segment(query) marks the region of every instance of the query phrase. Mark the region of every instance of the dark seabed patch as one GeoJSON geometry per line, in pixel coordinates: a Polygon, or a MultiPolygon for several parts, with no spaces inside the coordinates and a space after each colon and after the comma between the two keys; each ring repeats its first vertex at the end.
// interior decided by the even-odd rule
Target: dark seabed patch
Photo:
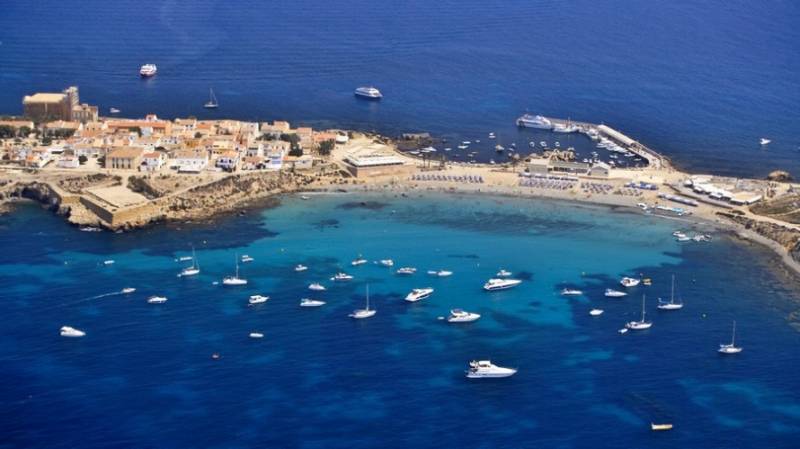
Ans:
{"type": "Polygon", "coordinates": [[[316,229],[322,231],[328,228],[339,228],[340,221],[336,219],[324,219],[311,224],[316,229]]]}
{"type": "Polygon", "coordinates": [[[354,209],[379,210],[382,210],[390,204],[376,201],[361,201],[357,202],[353,202],[346,202],[341,204],[336,207],[339,209],[343,209],[347,210],[354,209]]]}

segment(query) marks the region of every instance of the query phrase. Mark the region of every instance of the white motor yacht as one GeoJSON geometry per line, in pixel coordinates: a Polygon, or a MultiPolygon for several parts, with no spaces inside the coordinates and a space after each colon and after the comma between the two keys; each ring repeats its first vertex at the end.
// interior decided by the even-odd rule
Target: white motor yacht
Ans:
{"type": "Polygon", "coordinates": [[[429,287],[428,288],[414,289],[405,297],[405,300],[409,302],[416,302],[427,298],[431,296],[435,289],[429,287]]]}
{"type": "Polygon", "coordinates": [[[157,67],[155,64],[147,63],[149,64],[145,64],[140,67],[140,76],[145,77],[150,77],[154,76],[157,72],[157,67]]]}
{"type": "Polygon", "coordinates": [[[483,289],[487,291],[491,291],[502,290],[512,288],[518,286],[523,281],[516,279],[504,279],[494,278],[489,280],[483,285],[483,289]]]}
{"type": "Polygon", "coordinates": [[[591,309],[589,313],[592,316],[599,316],[603,314],[604,312],[604,310],[594,308],[596,309],[591,309]]]}
{"type": "Polygon", "coordinates": [[[609,288],[605,290],[604,296],[609,297],[623,297],[627,295],[627,293],[622,291],[614,290],[609,288]]]}
{"type": "Polygon", "coordinates": [[[564,288],[561,292],[562,297],[563,296],[578,296],[583,294],[582,290],[568,288],[564,288]]]}
{"type": "Polygon", "coordinates": [[[254,261],[254,258],[248,255],[242,255],[241,258],[241,262],[244,263],[248,263],[254,261]]]}
{"type": "Polygon", "coordinates": [[[341,272],[338,273],[329,279],[332,281],[349,281],[353,279],[354,277],[345,273],[341,272]]]}
{"type": "Polygon", "coordinates": [[[720,344],[718,352],[722,354],[736,354],[742,352],[743,348],[735,346],[735,337],[736,323],[734,320],[733,325],[731,344],[720,344]]]}
{"type": "Polygon", "coordinates": [[[147,299],[147,303],[154,304],[161,304],[166,302],[167,298],[163,296],[152,296],[147,299]]]}
{"type": "Polygon", "coordinates": [[[70,326],[62,326],[60,329],[60,335],[63,337],[73,338],[77,338],[85,336],[86,334],[85,332],[70,326]]]}
{"type": "Polygon", "coordinates": [[[301,264],[299,264],[294,267],[294,271],[297,272],[302,272],[307,270],[308,268],[308,267],[301,264]]]}
{"type": "Polygon", "coordinates": [[[471,378],[501,378],[513,376],[517,371],[517,369],[502,367],[494,365],[488,360],[483,360],[470,362],[469,367],[466,373],[466,377],[471,378]]]}
{"type": "Polygon", "coordinates": [[[641,280],[636,278],[627,277],[623,277],[620,282],[621,285],[627,288],[632,287],[638,286],[640,284],[641,280]]]}
{"type": "Polygon", "coordinates": [[[106,260],[102,263],[107,266],[110,265],[114,264],[116,262],[113,260],[106,260]]]}
{"type": "Polygon", "coordinates": [[[239,269],[238,256],[235,259],[235,275],[226,277],[223,280],[223,285],[228,286],[238,286],[245,285],[249,282],[247,280],[239,277],[239,269]]]}
{"type": "Polygon", "coordinates": [[[121,290],[122,295],[123,294],[130,294],[135,292],[136,290],[136,288],[130,287],[126,287],[121,290]]]}
{"type": "Polygon", "coordinates": [[[378,100],[382,98],[382,94],[377,88],[370,86],[363,86],[355,89],[354,94],[358,97],[373,100],[378,100]]]}
{"type": "Polygon", "coordinates": [[[430,270],[429,269],[428,274],[439,277],[447,277],[452,275],[453,273],[452,271],[444,270],[430,270]]]}
{"type": "Polygon", "coordinates": [[[351,263],[352,266],[359,266],[367,263],[368,261],[365,259],[360,257],[358,258],[353,260],[351,263]]]}
{"type": "Polygon", "coordinates": [[[401,267],[403,268],[399,268],[396,272],[396,274],[401,275],[410,275],[414,274],[417,270],[416,268],[412,267],[401,267]]]}
{"type": "Polygon", "coordinates": [[[765,146],[763,145],[767,145],[772,142],[771,141],[771,140],[767,138],[761,138],[760,141],[760,145],[765,146]]]}
{"type": "Polygon", "coordinates": [[[382,259],[384,260],[380,260],[379,263],[381,266],[388,267],[393,267],[394,265],[394,263],[392,259],[382,259]]]}
{"type": "Polygon", "coordinates": [[[512,272],[508,271],[504,269],[502,269],[496,273],[496,277],[501,278],[509,277],[512,276],[512,272]]]}
{"type": "Polygon", "coordinates": [[[459,323],[472,322],[478,320],[481,316],[480,314],[468,312],[462,309],[452,309],[449,316],[447,317],[447,321],[451,323],[459,323]]]}
{"type": "Polygon", "coordinates": [[[645,298],[643,294],[642,307],[642,315],[640,321],[631,321],[626,323],[625,327],[632,330],[644,330],[648,329],[652,326],[652,322],[645,321],[645,298]]]}
{"type": "Polygon", "coordinates": [[[326,304],[326,302],[324,301],[311,299],[309,298],[302,298],[300,302],[300,306],[303,307],[320,307],[326,304]]]}
{"type": "Polygon", "coordinates": [[[364,319],[372,317],[376,314],[376,310],[369,308],[369,289],[367,284],[366,289],[366,304],[364,309],[357,309],[347,316],[356,319],[364,319]]]}
{"type": "Polygon", "coordinates": [[[579,129],[576,125],[567,123],[568,124],[557,124],[553,126],[552,131],[558,133],[573,133],[578,131],[579,129]]]}
{"type": "Polygon", "coordinates": [[[661,310],[680,310],[683,306],[682,300],[676,304],[675,299],[675,277],[673,274],[672,279],[672,284],[670,302],[662,302],[659,298],[659,303],[657,308],[661,310]]]}
{"type": "Polygon", "coordinates": [[[269,296],[255,295],[251,295],[248,300],[249,305],[261,304],[267,302],[270,298],[269,296]]]}
{"type": "Polygon", "coordinates": [[[250,334],[249,332],[249,337],[255,339],[260,339],[264,337],[264,334],[260,332],[251,332],[250,334]]]}
{"type": "Polygon", "coordinates": [[[316,291],[325,291],[326,289],[324,286],[318,283],[313,283],[308,286],[309,290],[316,291]]]}

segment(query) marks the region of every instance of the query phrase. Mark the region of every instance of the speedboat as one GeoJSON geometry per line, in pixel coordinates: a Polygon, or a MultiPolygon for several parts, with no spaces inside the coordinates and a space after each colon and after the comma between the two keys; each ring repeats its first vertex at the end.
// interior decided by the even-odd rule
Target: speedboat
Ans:
{"type": "Polygon", "coordinates": [[[618,330],[618,333],[623,334],[627,333],[630,330],[627,327],[626,328],[622,328],[618,330]]]}
{"type": "Polygon", "coordinates": [[[331,281],[349,281],[353,279],[353,276],[342,272],[338,272],[335,276],[331,277],[331,281]]]}
{"type": "Polygon", "coordinates": [[[563,296],[578,296],[583,294],[584,293],[580,290],[576,289],[564,288],[561,292],[562,297],[563,296]]]}
{"type": "Polygon", "coordinates": [[[627,288],[630,287],[634,287],[639,285],[641,281],[640,279],[628,277],[623,277],[620,282],[621,285],[627,288]]]}
{"type": "Polygon", "coordinates": [[[516,122],[517,126],[521,127],[525,127],[543,129],[552,129],[553,125],[551,121],[543,116],[539,115],[534,116],[530,114],[525,114],[518,118],[516,122]]]}
{"type": "Polygon", "coordinates": [[[110,114],[117,114],[121,112],[120,109],[119,109],[112,107],[109,110],[110,114]]]}
{"type": "Polygon", "coordinates": [[[427,274],[439,277],[447,277],[452,275],[453,273],[452,271],[442,270],[429,270],[427,274]]]}
{"type": "Polygon", "coordinates": [[[355,89],[354,94],[358,97],[373,100],[378,100],[382,98],[382,94],[377,88],[370,86],[363,86],[355,89]]]}
{"type": "Polygon", "coordinates": [[[472,322],[478,320],[481,316],[480,314],[468,312],[462,309],[452,309],[449,316],[447,317],[447,321],[451,323],[457,323],[472,322]]]}
{"type": "Polygon", "coordinates": [[[512,276],[512,272],[508,271],[504,269],[502,269],[496,273],[496,277],[501,278],[508,277],[512,276]]]}
{"type": "Polygon", "coordinates": [[[591,309],[589,313],[592,316],[599,316],[603,314],[604,312],[604,310],[594,308],[596,309],[591,309]]]}
{"type": "Polygon", "coordinates": [[[264,337],[264,334],[259,332],[251,332],[250,334],[249,332],[249,337],[255,339],[260,339],[264,337]]]}
{"type": "Polygon", "coordinates": [[[245,285],[249,282],[247,280],[239,277],[239,271],[238,258],[237,256],[235,266],[235,276],[228,276],[223,279],[223,285],[228,286],[238,286],[245,285]]]}
{"type": "Polygon", "coordinates": [[[324,286],[318,283],[311,283],[308,288],[313,291],[325,291],[326,289],[324,286]]]}
{"type": "Polygon", "coordinates": [[[60,334],[62,337],[77,338],[85,336],[86,334],[85,332],[70,326],[62,326],[60,329],[60,334]]]}
{"type": "Polygon", "coordinates": [[[668,302],[662,302],[659,298],[659,303],[657,307],[660,310],[677,310],[682,309],[683,305],[682,301],[678,303],[675,302],[674,292],[675,290],[675,278],[673,274],[672,281],[672,285],[670,301],[668,302]]]}
{"type": "Polygon", "coordinates": [[[413,289],[405,298],[406,301],[411,302],[416,302],[427,298],[431,296],[434,291],[434,288],[423,288],[419,289],[413,289]]]}
{"type": "Polygon", "coordinates": [[[367,284],[366,291],[366,305],[364,309],[356,309],[350,314],[348,316],[354,319],[364,319],[372,317],[376,314],[376,310],[369,308],[369,289],[367,284]]]}
{"type": "Polygon", "coordinates": [[[605,290],[604,296],[609,297],[623,297],[627,295],[627,293],[621,291],[615,290],[609,288],[605,290]]]}
{"type": "Polygon", "coordinates": [[[651,421],[651,430],[654,431],[665,431],[672,430],[673,428],[673,424],[669,423],[663,423],[659,424],[653,423],[651,421]]]}
{"type": "Polygon", "coordinates": [[[270,299],[269,296],[255,295],[251,295],[248,300],[248,303],[251,305],[264,303],[268,301],[270,299]]]}
{"type": "Polygon", "coordinates": [[[410,275],[414,274],[417,270],[416,268],[412,267],[401,267],[403,268],[399,268],[396,272],[396,274],[403,275],[410,275]]]}
{"type": "Polygon", "coordinates": [[[145,77],[150,77],[154,76],[157,72],[157,67],[155,64],[147,63],[149,64],[145,64],[140,67],[140,76],[145,77]]]}
{"type": "Polygon", "coordinates": [[[114,264],[115,262],[116,261],[112,260],[108,259],[110,260],[106,260],[102,263],[107,266],[110,265],[114,264]]]}
{"type": "Polygon", "coordinates": [[[502,367],[494,365],[488,360],[483,360],[470,362],[469,367],[466,373],[466,377],[471,378],[501,378],[513,376],[517,371],[517,369],[502,367]]]}
{"type": "Polygon", "coordinates": [[[299,264],[294,267],[294,271],[297,272],[302,272],[307,270],[308,268],[308,267],[301,264],[299,264]]]}
{"type": "Polygon", "coordinates": [[[242,255],[241,258],[241,262],[244,263],[248,263],[254,261],[254,260],[255,259],[248,255],[242,255]]]}
{"type": "Polygon", "coordinates": [[[357,266],[365,264],[368,262],[366,259],[359,257],[351,262],[352,267],[353,266],[357,266]]]}
{"type": "Polygon", "coordinates": [[[393,267],[394,263],[392,259],[384,259],[379,261],[379,264],[385,267],[393,267]]]}
{"type": "Polygon", "coordinates": [[[645,321],[645,298],[643,294],[642,307],[642,313],[641,320],[637,321],[631,321],[625,324],[625,328],[633,330],[644,330],[648,329],[652,326],[652,322],[645,321]]]}
{"type": "Polygon", "coordinates": [[[720,344],[719,347],[718,352],[722,354],[736,354],[742,352],[743,348],[735,346],[735,337],[736,323],[734,320],[733,325],[731,344],[720,344]]]}
{"type": "Polygon", "coordinates": [[[147,299],[147,303],[154,304],[161,304],[166,302],[167,298],[163,296],[152,296],[147,299]]]}
{"type": "Polygon", "coordinates": [[[770,141],[772,140],[765,138],[761,138],[760,141],[760,145],[767,145],[772,142],[770,141]]]}
{"type": "Polygon", "coordinates": [[[493,291],[507,289],[515,287],[523,281],[516,279],[504,279],[494,278],[490,279],[484,284],[483,289],[487,291],[493,291]]]}
{"type": "Polygon", "coordinates": [[[136,291],[136,288],[130,287],[126,287],[121,290],[122,295],[123,294],[130,294],[136,291]]]}
{"type": "Polygon", "coordinates": [[[303,307],[320,307],[326,304],[326,302],[324,301],[319,300],[315,300],[308,298],[302,298],[300,302],[300,306],[303,307]]]}

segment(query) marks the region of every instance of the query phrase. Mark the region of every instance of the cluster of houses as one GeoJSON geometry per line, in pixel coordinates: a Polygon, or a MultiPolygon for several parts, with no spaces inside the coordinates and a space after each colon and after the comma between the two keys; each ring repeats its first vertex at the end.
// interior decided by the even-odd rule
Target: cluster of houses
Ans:
{"type": "Polygon", "coordinates": [[[101,118],[93,121],[56,121],[39,124],[37,128],[32,121],[24,120],[0,120],[0,127],[22,131],[14,136],[0,139],[0,156],[5,164],[11,163],[38,168],[49,166],[66,169],[79,167],[89,162],[100,168],[146,172],[175,171],[182,173],[198,173],[206,171],[275,170],[286,168],[302,170],[312,168],[314,160],[312,155],[325,140],[344,144],[348,138],[344,133],[315,131],[309,127],[292,128],[286,120],[262,123],[227,120],[199,120],[192,118],[170,121],[149,115],[142,119],[101,118]],[[55,136],[43,140],[42,136],[55,136]]]}

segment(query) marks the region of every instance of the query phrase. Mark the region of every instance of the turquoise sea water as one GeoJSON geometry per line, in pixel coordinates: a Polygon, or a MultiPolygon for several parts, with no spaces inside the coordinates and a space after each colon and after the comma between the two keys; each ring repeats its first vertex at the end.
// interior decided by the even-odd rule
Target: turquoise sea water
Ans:
{"type": "Polygon", "coordinates": [[[351,194],[282,199],[282,206],[203,224],[167,225],[129,234],[83,233],[35,205],[24,205],[0,220],[0,310],[5,322],[0,328],[0,447],[564,447],[795,447],[800,427],[800,378],[794,369],[800,362],[795,278],[768,268],[775,258],[759,248],[747,248],[718,233],[710,244],[678,244],[670,233],[686,224],[620,210],[509,198],[435,195],[408,198],[351,194]],[[462,375],[469,359],[485,357],[520,370],[510,379],[472,381],[462,375]],[[633,288],[626,299],[606,299],[601,294],[624,274],[651,276],[654,286],[633,288]],[[525,281],[519,288],[496,293],[483,292],[480,285],[502,267],[525,281]],[[386,258],[420,269],[415,276],[402,277],[372,263],[354,269],[348,263],[360,253],[370,261],[386,258]],[[240,268],[250,285],[230,289],[211,284],[232,273],[235,254],[256,258],[240,268]],[[675,275],[685,309],[669,313],[656,311],[655,298],[668,296],[670,276],[675,275]],[[203,272],[195,279],[179,279],[176,257],[188,254],[193,243],[203,272]],[[642,293],[654,328],[640,333],[617,334],[623,323],[639,316],[642,293]],[[436,319],[455,306],[483,314],[479,321],[457,327],[436,319]],[[738,342],[746,349],[736,357],[719,357],[716,344],[729,340],[731,320],[738,320],[738,342]],[[346,315],[363,304],[366,284],[377,316],[361,322],[346,315]],[[435,287],[434,296],[413,305],[401,300],[412,287],[435,287]],[[72,325],[88,332],[82,340],[58,337],[61,325],[72,325]],[[300,297],[324,298],[328,305],[318,309],[299,308],[300,297]],[[585,290],[585,298],[563,298],[557,292],[567,284],[585,290]],[[334,284],[326,279],[342,269],[356,277],[351,283],[334,284]],[[672,433],[651,433],[650,421],[675,423],[672,433]],[[247,296],[258,293],[272,296],[267,304],[248,308],[247,296]],[[450,278],[430,278],[424,271],[441,268],[455,272],[450,278]],[[152,293],[168,296],[166,305],[150,305],[144,301],[152,293]],[[314,294],[305,287],[316,280],[330,286],[327,292],[314,294]],[[107,295],[127,286],[139,288],[133,295],[107,295]],[[606,310],[600,318],[587,315],[594,306],[606,310]],[[247,338],[251,330],[266,334],[260,341],[247,338]],[[297,262],[309,266],[308,272],[294,273],[297,262]]]}

